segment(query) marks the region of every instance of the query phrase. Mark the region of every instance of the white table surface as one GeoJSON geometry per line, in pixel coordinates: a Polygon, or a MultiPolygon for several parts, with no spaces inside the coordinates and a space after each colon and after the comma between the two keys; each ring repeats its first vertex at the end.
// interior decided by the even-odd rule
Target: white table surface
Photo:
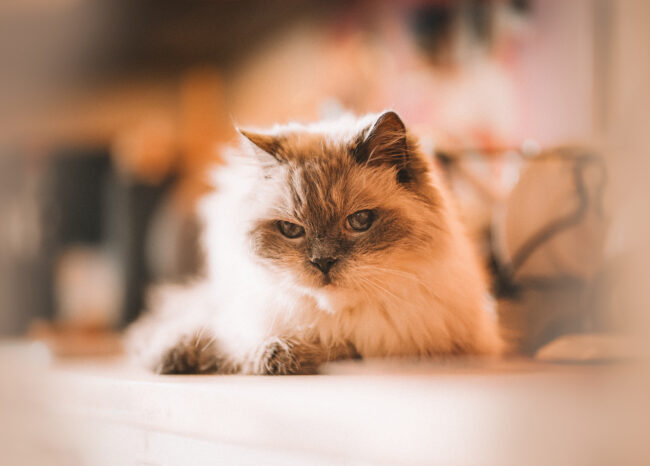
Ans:
{"type": "Polygon", "coordinates": [[[650,464],[650,384],[642,364],[556,365],[527,360],[473,361],[450,363],[382,361],[344,363],[328,367],[325,375],[278,377],[229,376],[158,376],[127,366],[121,359],[86,359],[53,361],[42,346],[17,342],[0,344],[0,440],[1,464],[75,465],[326,464],[464,464],[525,465],[545,464],[590,465],[650,464]]]}

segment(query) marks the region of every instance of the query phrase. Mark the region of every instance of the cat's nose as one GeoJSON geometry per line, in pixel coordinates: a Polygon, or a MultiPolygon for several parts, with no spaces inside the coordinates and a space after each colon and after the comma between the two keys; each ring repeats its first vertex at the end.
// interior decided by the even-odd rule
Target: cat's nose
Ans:
{"type": "Polygon", "coordinates": [[[315,258],[311,260],[312,265],[318,268],[323,274],[327,274],[333,265],[337,260],[337,259],[330,257],[326,257],[324,258],[315,258]]]}

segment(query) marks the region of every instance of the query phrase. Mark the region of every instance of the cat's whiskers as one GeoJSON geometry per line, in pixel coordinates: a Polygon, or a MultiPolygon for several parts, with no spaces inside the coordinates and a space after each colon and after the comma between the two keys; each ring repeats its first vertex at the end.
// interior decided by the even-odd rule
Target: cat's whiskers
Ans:
{"type": "Polygon", "coordinates": [[[216,340],[216,336],[212,336],[208,341],[203,347],[200,351],[203,352],[207,350],[215,341],[216,340]]]}
{"type": "Polygon", "coordinates": [[[366,286],[361,282],[360,277],[357,277],[352,281],[353,287],[354,285],[357,289],[363,293],[366,299],[366,302],[371,303],[372,299],[368,290],[366,286]]]}
{"type": "Polygon", "coordinates": [[[396,301],[394,302],[398,302],[401,300],[400,299],[397,295],[390,291],[379,283],[380,282],[375,281],[370,278],[366,277],[359,277],[371,286],[375,288],[377,290],[391,297],[396,301]]]}
{"type": "Polygon", "coordinates": [[[438,294],[425,282],[416,275],[416,274],[404,271],[373,266],[362,266],[357,269],[361,270],[378,271],[383,272],[387,274],[392,274],[399,277],[404,278],[409,281],[412,281],[417,283],[426,290],[430,293],[436,298],[439,298],[438,294]]]}
{"type": "Polygon", "coordinates": [[[198,348],[199,342],[202,337],[204,332],[205,332],[205,327],[202,326],[197,330],[195,334],[194,345],[197,350],[198,348]]]}
{"type": "Polygon", "coordinates": [[[376,270],[387,271],[401,274],[415,277],[416,275],[415,273],[406,271],[401,269],[389,268],[375,264],[369,264],[365,265],[356,266],[360,269],[367,270],[376,270]]]}
{"type": "MultiPolygon", "coordinates": [[[[396,325],[396,323],[382,303],[375,303],[378,305],[372,306],[374,310],[379,312],[383,317],[387,324],[391,326],[397,333],[401,333],[400,327],[396,325]]],[[[377,289],[377,285],[372,282],[364,279],[372,288],[377,289]]],[[[370,300],[370,297],[367,298],[370,300]]],[[[373,301],[368,301],[371,302],[373,301]]],[[[364,288],[365,291],[365,287],[364,288]]]]}

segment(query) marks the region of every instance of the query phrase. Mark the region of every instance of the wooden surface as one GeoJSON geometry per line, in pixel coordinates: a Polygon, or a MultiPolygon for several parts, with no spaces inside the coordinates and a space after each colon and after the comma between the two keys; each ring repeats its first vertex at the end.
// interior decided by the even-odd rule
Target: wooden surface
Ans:
{"type": "Polygon", "coordinates": [[[129,367],[119,359],[52,360],[43,346],[19,342],[0,344],[0,449],[4,464],[72,465],[331,464],[494,464],[502,465],[567,464],[650,464],[649,384],[641,365],[632,363],[613,365],[554,365],[525,360],[432,363],[378,362],[344,363],[328,367],[325,375],[293,377],[209,376],[157,376],[129,367]]]}

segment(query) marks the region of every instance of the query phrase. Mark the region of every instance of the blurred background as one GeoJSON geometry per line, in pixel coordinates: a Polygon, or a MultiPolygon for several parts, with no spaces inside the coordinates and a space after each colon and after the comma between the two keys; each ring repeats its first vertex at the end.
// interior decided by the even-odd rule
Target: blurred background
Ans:
{"type": "MultiPolygon", "coordinates": [[[[309,121],[350,111],[358,113],[394,108],[420,138],[423,150],[435,161],[459,204],[465,225],[481,250],[508,334],[518,351],[532,355],[561,335],[647,334],[648,318],[643,310],[647,285],[647,152],[650,4],[641,0],[485,0],[431,1],[241,0],[5,0],[0,3],[0,336],[25,335],[52,341],[60,354],[112,351],[114,343],[101,337],[132,322],[142,308],[149,283],[185,278],[201,269],[194,210],[197,199],[209,190],[205,174],[220,162],[218,146],[234,141],[236,125],[258,126],[293,120],[309,121]]],[[[615,345],[599,355],[607,358],[622,348],[615,345]]]]}

